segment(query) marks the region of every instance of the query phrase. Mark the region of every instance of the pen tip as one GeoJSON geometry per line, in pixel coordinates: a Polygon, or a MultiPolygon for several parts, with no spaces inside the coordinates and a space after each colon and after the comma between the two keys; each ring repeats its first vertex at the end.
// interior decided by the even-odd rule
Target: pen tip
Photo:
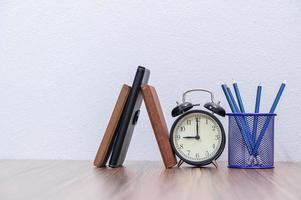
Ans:
{"type": "Polygon", "coordinates": [[[258,86],[261,86],[262,85],[262,81],[261,83],[260,81],[258,86]]]}
{"type": "Polygon", "coordinates": [[[281,83],[286,84],[287,84],[287,81],[285,80],[281,83]]]}
{"type": "Polygon", "coordinates": [[[236,80],[232,80],[234,85],[235,84],[238,82],[236,80]]]}

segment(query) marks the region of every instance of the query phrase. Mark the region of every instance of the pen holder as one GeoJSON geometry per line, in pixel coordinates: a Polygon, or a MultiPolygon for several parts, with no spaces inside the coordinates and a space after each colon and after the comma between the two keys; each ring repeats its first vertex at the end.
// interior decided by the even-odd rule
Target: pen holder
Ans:
{"type": "Polygon", "coordinates": [[[241,168],[266,169],[274,167],[274,119],[277,114],[261,113],[229,113],[228,116],[229,116],[228,149],[228,168],[241,168]]]}

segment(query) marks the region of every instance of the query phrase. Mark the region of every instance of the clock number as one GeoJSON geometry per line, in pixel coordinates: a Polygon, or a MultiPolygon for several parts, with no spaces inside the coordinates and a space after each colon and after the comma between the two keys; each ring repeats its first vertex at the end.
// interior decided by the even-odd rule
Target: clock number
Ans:
{"type": "Polygon", "coordinates": [[[206,124],[208,124],[208,119],[206,119],[206,124]]]}
{"type": "Polygon", "coordinates": [[[207,150],[205,153],[206,158],[207,157],[209,157],[209,152],[207,150]]]}
{"type": "Polygon", "coordinates": [[[214,150],[216,147],[216,145],[214,144],[212,146],[214,150]]]}
{"type": "Polygon", "coordinates": [[[200,156],[199,152],[198,154],[197,152],[195,155],[196,158],[199,158],[200,156]]]}
{"type": "Polygon", "coordinates": [[[187,150],[187,155],[189,156],[191,151],[192,150],[187,150]]]}
{"type": "Polygon", "coordinates": [[[215,140],[219,140],[220,139],[220,135],[215,135],[215,140]]]}
{"type": "Polygon", "coordinates": [[[183,144],[181,144],[179,145],[181,149],[183,148],[183,144]]]}
{"type": "Polygon", "coordinates": [[[183,126],[181,126],[180,129],[181,132],[185,131],[185,127],[183,126]]]}
{"type": "Polygon", "coordinates": [[[214,125],[212,127],[212,131],[215,131],[217,127],[214,125]]]}
{"type": "Polygon", "coordinates": [[[191,120],[187,120],[187,125],[191,125],[191,120]]]}
{"type": "Polygon", "coordinates": [[[176,139],[178,140],[182,138],[181,137],[180,135],[176,135],[176,139]]]}

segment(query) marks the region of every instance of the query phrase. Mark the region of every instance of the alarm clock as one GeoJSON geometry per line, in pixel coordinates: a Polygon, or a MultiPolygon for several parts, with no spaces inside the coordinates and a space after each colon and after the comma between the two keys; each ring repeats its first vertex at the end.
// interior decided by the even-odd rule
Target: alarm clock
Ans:
{"type": "Polygon", "coordinates": [[[215,103],[213,93],[206,89],[192,89],[183,93],[181,105],[177,101],[177,106],[172,111],[172,117],[178,117],[173,124],[170,133],[170,141],[174,152],[180,160],[178,163],[179,168],[185,161],[185,163],[199,167],[213,163],[212,164],[217,167],[216,161],[224,150],[226,138],[224,129],[221,122],[215,115],[216,114],[223,117],[226,115],[225,109],[220,106],[220,102],[215,103]],[[208,111],[197,109],[190,110],[193,108],[201,104],[194,104],[186,101],[186,95],[192,92],[205,92],[210,94],[211,98],[211,102],[205,103],[204,106],[208,111]]]}

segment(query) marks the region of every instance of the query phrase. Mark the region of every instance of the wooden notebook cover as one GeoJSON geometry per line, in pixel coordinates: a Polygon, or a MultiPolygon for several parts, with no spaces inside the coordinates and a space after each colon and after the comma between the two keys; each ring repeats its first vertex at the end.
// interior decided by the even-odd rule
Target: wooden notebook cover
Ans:
{"type": "Polygon", "coordinates": [[[99,147],[94,161],[94,166],[99,167],[103,167],[105,166],[110,154],[111,148],[113,141],[115,132],[123,110],[131,87],[127,85],[124,84],[121,90],[118,98],[113,111],[107,127],[99,147]]]}
{"type": "Polygon", "coordinates": [[[166,168],[170,168],[176,165],[177,163],[176,159],[171,146],[169,139],[169,134],[168,130],[159,100],[159,99],[154,87],[147,85],[143,86],[142,87],[142,92],[147,111],[149,116],[154,133],[159,147],[164,164],[166,168]]]}

